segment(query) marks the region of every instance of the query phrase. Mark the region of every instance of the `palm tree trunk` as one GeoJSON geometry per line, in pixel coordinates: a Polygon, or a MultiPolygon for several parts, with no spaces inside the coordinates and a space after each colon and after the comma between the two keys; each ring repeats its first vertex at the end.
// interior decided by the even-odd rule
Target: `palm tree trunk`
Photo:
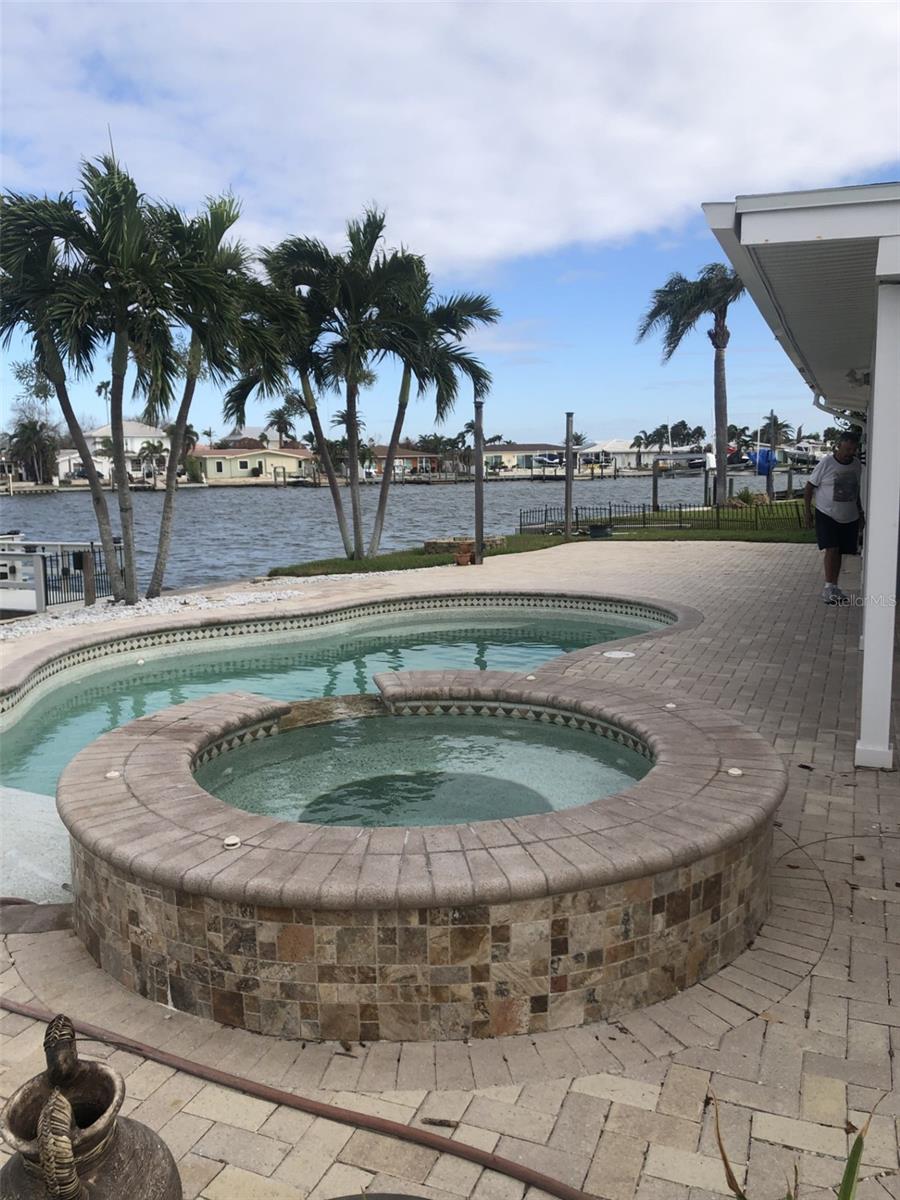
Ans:
{"type": "Polygon", "coordinates": [[[187,371],[182,397],[170,439],[170,451],[166,466],[165,491],[154,566],[146,593],[147,599],[156,598],[161,594],[171,541],[177,490],[177,474],[184,443],[184,437],[201,363],[201,346],[195,333],[189,348],[187,371]]]}
{"type": "Polygon", "coordinates": [[[74,445],[78,452],[87,477],[99,533],[100,540],[113,597],[117,601],[123,600],[125,595],[124,584],[117,557],[113,531],[108,507],[102,484],[82,430],[72,406],[65,381],[64,370],[55,347],[50,340],[42,337],[41,341],[46,367],[54,386],[58,402],[74,445]]]}
{"type": "Polygon", "coordinates": [[[410,367],[405,364],[402,377],[395,420],[387,450],[372,533],[367,556],[372,557],[378,553],[384,524],[394,463],[402,431],[409,400],[412,375],[410,367]]]}
{"type": "Polygon", "coordinates": [[[357,411],[358,385],[348,379],[346,390],[346,412],[347,424],[346,428],[349,460],[349,484],[351,495],[351,508],[353,535],[353,559],[360,559],[364,558],[364,549],[359,470],[359,435],[357,411]]]}
{"type": "Polygon", "coordinates": [[[727,495],[727,400],[724,346],[716,346],[714,358],[714,406],[715,428],[716,484],[716,501],[719,506],[726,503],[727,495]]]}
{"type": "Polygon", "coordinates": [[[117,329],[114,337],[112,360],[112,374],[110,396],[110,419],[113,444],[113,469],[116,479],[122,534],[125,581],[125,603],[131,605],[137,602],[137,586],[132,494],[129,485],[125,450],[123,420],[123,401],[125,377],[128,361],[128,348],[127,335],[123,329],[117,329]]]}
{"type": "Polygon", "coordinates": [[[304,372],[300,375],[305,410],[310,420],[319,458],[326,475],[345,554],[348,559],[353,557],[353,549],[347,524],[340,486],[319,416],[315,396],[309,378],[304,372]]]}

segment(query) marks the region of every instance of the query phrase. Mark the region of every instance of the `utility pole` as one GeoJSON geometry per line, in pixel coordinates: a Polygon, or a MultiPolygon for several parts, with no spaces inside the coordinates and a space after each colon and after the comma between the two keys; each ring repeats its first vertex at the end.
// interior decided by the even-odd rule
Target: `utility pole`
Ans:
{"type": "Polygon", "coordinates": [[[572,535],[574,464],[573,431],[573,412],[569,411],[566,415],[565,458],[565,537],[568,541],[572,535]]]}
{"type": "Polygon", "coordinates": [[[475,534],[474,565],[481,565],[483,561],[484,529],[484,447],[483,424],[483,400],[475,400],[474,441],[475,469],[475,534]]]}

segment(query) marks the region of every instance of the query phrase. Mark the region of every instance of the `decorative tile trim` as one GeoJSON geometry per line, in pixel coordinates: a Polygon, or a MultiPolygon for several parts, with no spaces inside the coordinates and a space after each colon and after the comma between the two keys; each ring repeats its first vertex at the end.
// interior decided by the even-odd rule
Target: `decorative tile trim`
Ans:
{"type": "Polygon", "coordinates": [[[52,658],[34,671],[19,685],[0,691],[0,716],[8,714],[39,686],[72,668],[126,654],[158,647],[202,642],[236,640],[245,637],[326,628],[362,618],[423,612],[457,611],[474,609],[532,611],[579,612],[599,616],[615,616],[645,620],[663,628],[676,624],[680,618],[672,611],[650,603],[614,598],[601,598],[553,593],[452,593],[399,598],[339,607],[322,612],[270,618],[250,618],[242,621],[220,622],[212,619],[207,623],[107,639],[52,658]]]}
{"type": "Polygon", "coordinates": [[[499,701],[446,701],[428,700],[396,702],[385,701],[393,716],[487,716],[550,724],[591,733],[607,738],[653,762],[655,757],[648,744],[635,734],[619,726],[600,720],[581,715],[563,708],[531,704],[517,704],[499,701]]]}
{"type": "Polygon", "coordinates": [[[218,757],[225,752],[277,735],[279,731],[279,721],[273,720],[253,724],[214,740],[204,747],[191,761],[191,769],[195,770],[218,757]]]}

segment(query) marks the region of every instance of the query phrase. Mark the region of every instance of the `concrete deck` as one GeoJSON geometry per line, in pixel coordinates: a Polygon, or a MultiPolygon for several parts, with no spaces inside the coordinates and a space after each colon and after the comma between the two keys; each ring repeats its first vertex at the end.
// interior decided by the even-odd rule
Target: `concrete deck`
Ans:
{"type": "MultiPolygon", "coordinates": [[[[163,1009],[126,992],[101,973],[69,932],[8,935],[3,985],[8,994],[298,1093],[420,1124],[425,1116],[458,1122],[452,1135],[518,1159],[607,1200],[703,1200],[728,1194],[716,1149],[708,1093],[718,1095],[724,1142],[751,1200],[781,1200],[794,1163],[799,1163],[802,1200],[832,1198],[848,1143],[847,1121],[857,1126],[880,1099],[866,1146],[859,1200],[900,1198],[897,1147],[900,1089],[895,1068],[900,1032],[900,785],[897,774],[854,769],[861,607],[822,607],[818,555],[810,546],[705,543],[594,543],[490,560],[478,571],[455,568],[298,588],[298,603],[339,602],[445,588],[577,589],[691,605],[704,615],[702,624],[632,644],[634,659],[585,658],[576,669],[605,685],[644,686],[674,702],[686,697],[712,704],[759,733],[782,755],[790,773],[781,811],[775,905],[753,948],[716,976],[674,998],[610,1024],[482,1042],[351,1047],[278,1041],[163,1009]]],[[[414,1192],[434,1199],[521,1200],[523,1186],[454,1158],[312,1118],[202,1083],[126,1054],[98,1047],[127,1077],[129,1110],[164,1135],[180,1162],[187,1200],[320,1200],[365,1189],[414,1192]]],[[[9,1014],[1,1020],[4,1096],[41,1067],[42,1026],[9,1014]]],[[[17,654],[38,652],[60,642],[46,635],[16,647],[17,654]]]]}

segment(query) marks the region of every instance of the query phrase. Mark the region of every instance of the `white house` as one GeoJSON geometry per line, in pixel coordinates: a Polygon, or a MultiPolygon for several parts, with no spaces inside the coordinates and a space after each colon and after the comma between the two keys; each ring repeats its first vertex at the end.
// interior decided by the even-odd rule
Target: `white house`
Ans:
{"type": "Polygon", "coordinates": [[[703,206],[709,225],[776,338],[813,393],[813,404],[827,417],[856,414],[865,427],[867,521],[862,574],[862,683],[855,760],[858,766],[892,769],[891,714],[900,520],[900,182],[740,197],[731,202],[708,203],[703,206]]]}

